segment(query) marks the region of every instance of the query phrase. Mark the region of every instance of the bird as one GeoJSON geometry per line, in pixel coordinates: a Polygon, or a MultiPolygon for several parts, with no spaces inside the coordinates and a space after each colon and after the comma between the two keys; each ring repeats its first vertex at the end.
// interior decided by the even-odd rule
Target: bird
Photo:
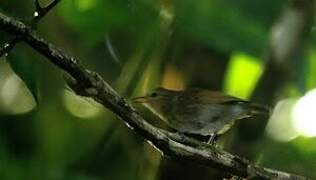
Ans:
{"type": "Polygon", "coordinates": [[[140,96],[132,98],[132,102],[139,103],[143,105],[156,115],[169,126],[182,134],[200,135],[209,137],[208,143],[215,143],[217,137],[227,132],[235,123],[238,120],[261,116],[269,117],[270,113],[270,108],[267,106],[255,103],[217,91],[213,91],[199,88],[191,88],[184,90],[173,90],[159,87],[144,96],[140,96]]]}

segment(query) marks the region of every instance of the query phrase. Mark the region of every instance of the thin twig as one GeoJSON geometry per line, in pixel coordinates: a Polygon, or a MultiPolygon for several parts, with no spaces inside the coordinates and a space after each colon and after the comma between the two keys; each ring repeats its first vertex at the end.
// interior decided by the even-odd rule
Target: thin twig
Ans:
{"type": "MultiPolygon", "coordinates": [[[[35,28],[40,20],[54,7],[62,0],[54,0],[44,7],[41,7],[38,0],[34,0],[35,11],[33,15],[33,18],[31,22],[32,27],[35,28]]],[[[10,52],[19,41],[21,41],[20,37],[18,36],[16,36],[14,37],[3,45],[4,46],[0,47],[0,56],[1,58],[4,54],[5,55],[10,52]]]]}
{"type": "Polygon", "coordinates": [[[0,13],[0,29],[16,36],[20,36],[22,40],[44,56],[51,62],[70,75],[66,80],[69,85],[77,94],[92,98],[113,112],[118,116],[132,129],[147,140],[163,154],[171,157],[195,162],[209,166],[242,177],[251,177],[257,179],[294,180],[302,180],[308,178],[292,174],[271,169],[261,167],[254,165],[247,160],[202,142],[183,136],[166,131],[155,127],[150,124],[112,88],[100,75],[87,69],[79,63],[77,59],[68,55],[52,44],[47,42],[33,31],[27,26],[21,22],[5,15],[0,13]]]}
{"type": "Polygon", "coordinates": [[[41,6],[38,0],[34,0],[35,10],[34,14],[33,23],[37,24],[39,20],[45,16],[50,10],[58,4],[61,0],[54,0],[49,3],[49,4],[44,7],[41,7],[41,6]]]}

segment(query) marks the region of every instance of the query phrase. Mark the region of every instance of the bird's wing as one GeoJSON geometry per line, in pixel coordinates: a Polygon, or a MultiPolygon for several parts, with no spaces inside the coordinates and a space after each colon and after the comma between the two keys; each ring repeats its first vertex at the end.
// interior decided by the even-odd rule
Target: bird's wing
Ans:
{"type": "Polygon", "coordinates": [[[214,103],[218,104],[234,102],[247,102],[247,101],[242,99],[225,94],[220,92],[214,91],[203,91],[199,93],[206,94],[198,97],[206,97],[201,100],[201,101],[207,103],[214,103]]]}
{"type": "Polygon", "coordinates": [[[190,102],[194,102],[198,104],[222,104],[226,103],[243,102],[248,102],[248,101],[235,97],[222,93],[223,92],[205,90],[197,89],[191,89],[193,90],[188,90],[179,95],[178,99],[184,102],[189,100],[190,102]],[[191,94],[188,97],[187,93],[191,94]],[[190,100],[188,99],[189,97],[190,99],[190,100]]]}

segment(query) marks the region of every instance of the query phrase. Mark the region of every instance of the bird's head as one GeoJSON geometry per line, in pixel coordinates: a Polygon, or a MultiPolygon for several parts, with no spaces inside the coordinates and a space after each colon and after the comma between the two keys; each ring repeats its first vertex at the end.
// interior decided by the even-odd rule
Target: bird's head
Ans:
{"type": "Polygon", "coordinates": [[[153,90],[146,95],[133,98],[132,97],[132,102],[135,103],[139,103],[145,106],[146,107],[161,118],[161,119],[166,120],[166,116],[168,112],[170,109],[171,104],[173,100],[179,92],[180,91],[171,90],[163,88],[157,88],[153,90]]]}

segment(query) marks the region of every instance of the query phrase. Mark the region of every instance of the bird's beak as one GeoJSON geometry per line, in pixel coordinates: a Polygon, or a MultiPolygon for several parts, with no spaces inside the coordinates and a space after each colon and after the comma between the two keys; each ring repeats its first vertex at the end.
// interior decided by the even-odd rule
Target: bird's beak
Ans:
{"type": "Polygon", "coordinates": [[[148,101],[148,98],[145,96],[141,96],[139,97],[135,97],[130,100],[134,103],[144,103],[148,101]]]}

